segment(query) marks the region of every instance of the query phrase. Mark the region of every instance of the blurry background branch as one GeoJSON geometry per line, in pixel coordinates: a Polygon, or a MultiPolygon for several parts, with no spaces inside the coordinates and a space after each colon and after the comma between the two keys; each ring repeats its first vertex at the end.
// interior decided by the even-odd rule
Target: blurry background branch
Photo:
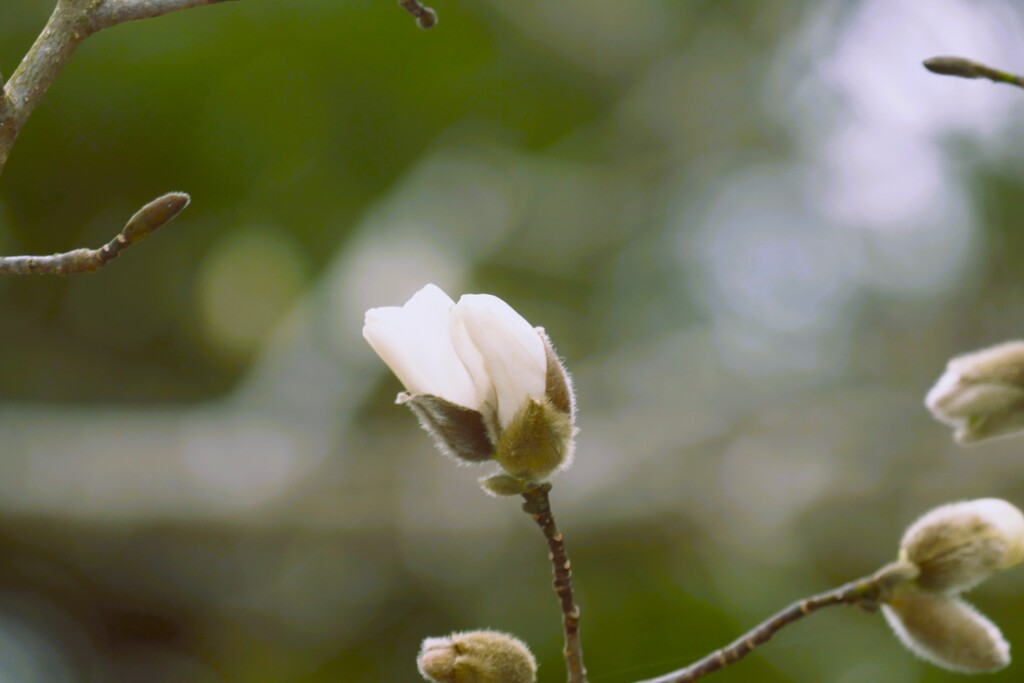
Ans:
{"type": "Polygon", "coordinates": [[[145,205],[131,217],[121,232],[108,243],[97,249],[80,248],[69,252],[47,256],[22,256],[0,257],[0,274],[51,274],[62,275],[95,271],[110,262],[129,246],[147,237],[154,231],[171,220],[190,203],[188,194],[172,192],[161,196],[145,205]]]}
{"type": "Polygon", "coordinates": [[[839,605],[858,606],[870,612],[875,611],[897,585],[914,578],[918,570],[911,564],[899,562],[884,566],[874,574],[848,583],[836,588],[796,602],[767,619],[723,648],[715,651],[687,667],[640,683],[689,683],[738,662],[759,646],[767,642],[782,629],[823,608],[839,605]]]}
{"type": "MultiPolygon", "coordinates": [[[[73,0],[59,0],[48,22],[9,80],[4,84],[0,107],[0,173],[2,173],[19,132],[75,49],[91,34],[127,21],[159,16],[178,10],[225,1],[221,0],[73,0]]],[[[189,203],[188,195],[171,193],[150,202],[133,217],[117,237],[99,249],[81,249],[46,257],[0,257],[0,273],[19,274],[66,274],[96,270],[117,256],[125,247],[145,237],[152,231],[172,218],[189,203]]]]}
{"type": "Polygon", "coordinates": [[[146,0],[59,0],[48,22],[3,89],[3,103],[0,107],[0,174],[2,172],[19,132],[71,55],[84,40],[95,32],[128,21],[159,16],[178,10],[222,2],[227,0],[146,0]]]}
{"type": "Polygon", "coordinates": [[[922,63],[929,71],[941,75],[955,76],[970,79],[985,78],[998,83],[1006,83],[1024,88],[1024,78],[1015,74],[998,70],[983,64],[965,58],[954,56],[938,56],[926,60],[922,63]]]}

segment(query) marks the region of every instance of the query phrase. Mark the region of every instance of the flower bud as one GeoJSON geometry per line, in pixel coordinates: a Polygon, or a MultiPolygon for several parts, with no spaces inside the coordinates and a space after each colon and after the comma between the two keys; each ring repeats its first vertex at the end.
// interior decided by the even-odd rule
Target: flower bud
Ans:
{"type": "Polygon", "coordinates": [[[954,439],[963,444],[973,443],[986,439],[1013,434],[1024,430],[1024,342],[1012,341],[954,358],[949,361],[945,372],[926,396],[925,404],[937,419],[955,427],[954,439]]]}
{"type": "Polygon", "coordinates": [[[971,60],[955,56],[939,56],[924,60],[923,65],[930,71],[936,74],[954,76],[970,79],[976,79],[986,76],[983,66],[971,60]]]}
{"type": "Polygon", "coordinates": [[[997,626],[967,603],[956,597],[931,592],[910,586],[903,586],[882,607],[884,616],[896,634],[906,647],[923,659],[943,668],[964,673],[979,673],[997,671],[1010,663],[1009,646],[997,626]]]}
{"type": "Polygon", "coordinates": [[[428,638],[424,640],[417,661],[419,671],[426,679],[435,683],[534,683],[536,679],[536,661],[525,644],[511,635],[492,631],[475,631],[454,634],[444,638],[428,638]]]}
{"type": "Polygon", "coordinates": [[[930,591],[952,594],[970,589],[998,570],[1004,569],[1024,561],[1024,516],[1018,508],[1003,500],[988,498],[943,505],[925,514],[907,529],[901,542],[900,559],[915,564],[920,572],[915,582],[920,587],[930,591]]]}

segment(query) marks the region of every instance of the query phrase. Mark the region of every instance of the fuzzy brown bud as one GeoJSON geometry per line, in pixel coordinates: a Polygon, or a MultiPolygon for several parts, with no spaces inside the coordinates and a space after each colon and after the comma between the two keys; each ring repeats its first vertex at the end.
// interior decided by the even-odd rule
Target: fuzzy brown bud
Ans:
{"type": "Polygon", "coordinates": [[[453,634],[447,637],[425,639],[417,659],[418,670],[426,679],[435,683],[536,683],[536,662],[532,654],[523,642],[511,635],[493,631],[473,631],[453,634]]]}

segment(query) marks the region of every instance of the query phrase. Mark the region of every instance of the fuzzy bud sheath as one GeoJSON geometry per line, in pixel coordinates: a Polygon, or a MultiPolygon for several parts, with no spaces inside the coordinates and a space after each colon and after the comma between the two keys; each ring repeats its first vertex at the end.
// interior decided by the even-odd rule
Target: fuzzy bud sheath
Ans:
{"type": "Polygon", "coordinates": [[[895,589],[882,606],[885,617],[901,641],[912,651],[927,661],[947,669],[968,673],[996,671],[1010,663],[1009,646],[996,625],[958,596],[998,571],[1024,562],[1024,516],[1018,508],[1003,500],[988,498],[942,505],[922,516],[907,529],[901,542],[899,560],[917,567],[916,577],[895,589]]]}
{"type": "Polygon", "coordinates": [[[510,635],[493,631],[474,631],[453,634],[442,638],[429,638],[424,641],[417,659],[418,668],[424,678],[435,683],[535,683],[537,666],[533,655],[522,641],[510,635]]]}
{"type": "Polygon", "coordinates": [[[925,403],[935,418],[953,427],[955,441],[966,445],[997,437],[1008,436],[1024,431],[1024,341],[1011,341],[954,358],[948,362],[946,370],[926,396],[925,403]]]}

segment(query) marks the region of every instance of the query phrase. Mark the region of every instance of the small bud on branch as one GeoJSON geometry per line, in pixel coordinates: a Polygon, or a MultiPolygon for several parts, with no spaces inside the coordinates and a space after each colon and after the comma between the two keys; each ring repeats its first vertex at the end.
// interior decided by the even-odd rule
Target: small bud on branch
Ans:
{"type": "Polygon", "coordinates": [[[1001,71],[980,63],[965,58],[954,56],[938,56],[923,61],[924,67],[933,73],[941,75],[953,76],[970,79],[984,78],[999,83],[1006,83],[1020,87],[1024,87],[1024,79],[1014,74],[1001,71]]]}
{"type": "Polygon", "coordinates": [[[420,29],[429,29],[437,25],[438,17],[436,11],[429,7],[425,6],[416,0],[399,0],[399,5],[416,19],[417,25],[420,29]]]}
{"type": "Polygon", "coordinates": [[[418,668],[424,678],[435,683],[535,683],[537,666],[534,656],[523,642],[511,635],[494,631],[473,631],[453,634],[447,637],[425,639],[417,659],[418,668]]]}
{"type": "Polygon", "coordinates": [[[161,196],[145,205],[130,218],[125,227],[114,239],[97,249],[84,248],[48,256],[20,256],[0,257],[0,274],[24,275],[29,274],[63,275],[94,271],[106,265],[129,246],[142,240],[170,221],[190,203],[189,195],[179,192],[172,192],[161,196]]]}

